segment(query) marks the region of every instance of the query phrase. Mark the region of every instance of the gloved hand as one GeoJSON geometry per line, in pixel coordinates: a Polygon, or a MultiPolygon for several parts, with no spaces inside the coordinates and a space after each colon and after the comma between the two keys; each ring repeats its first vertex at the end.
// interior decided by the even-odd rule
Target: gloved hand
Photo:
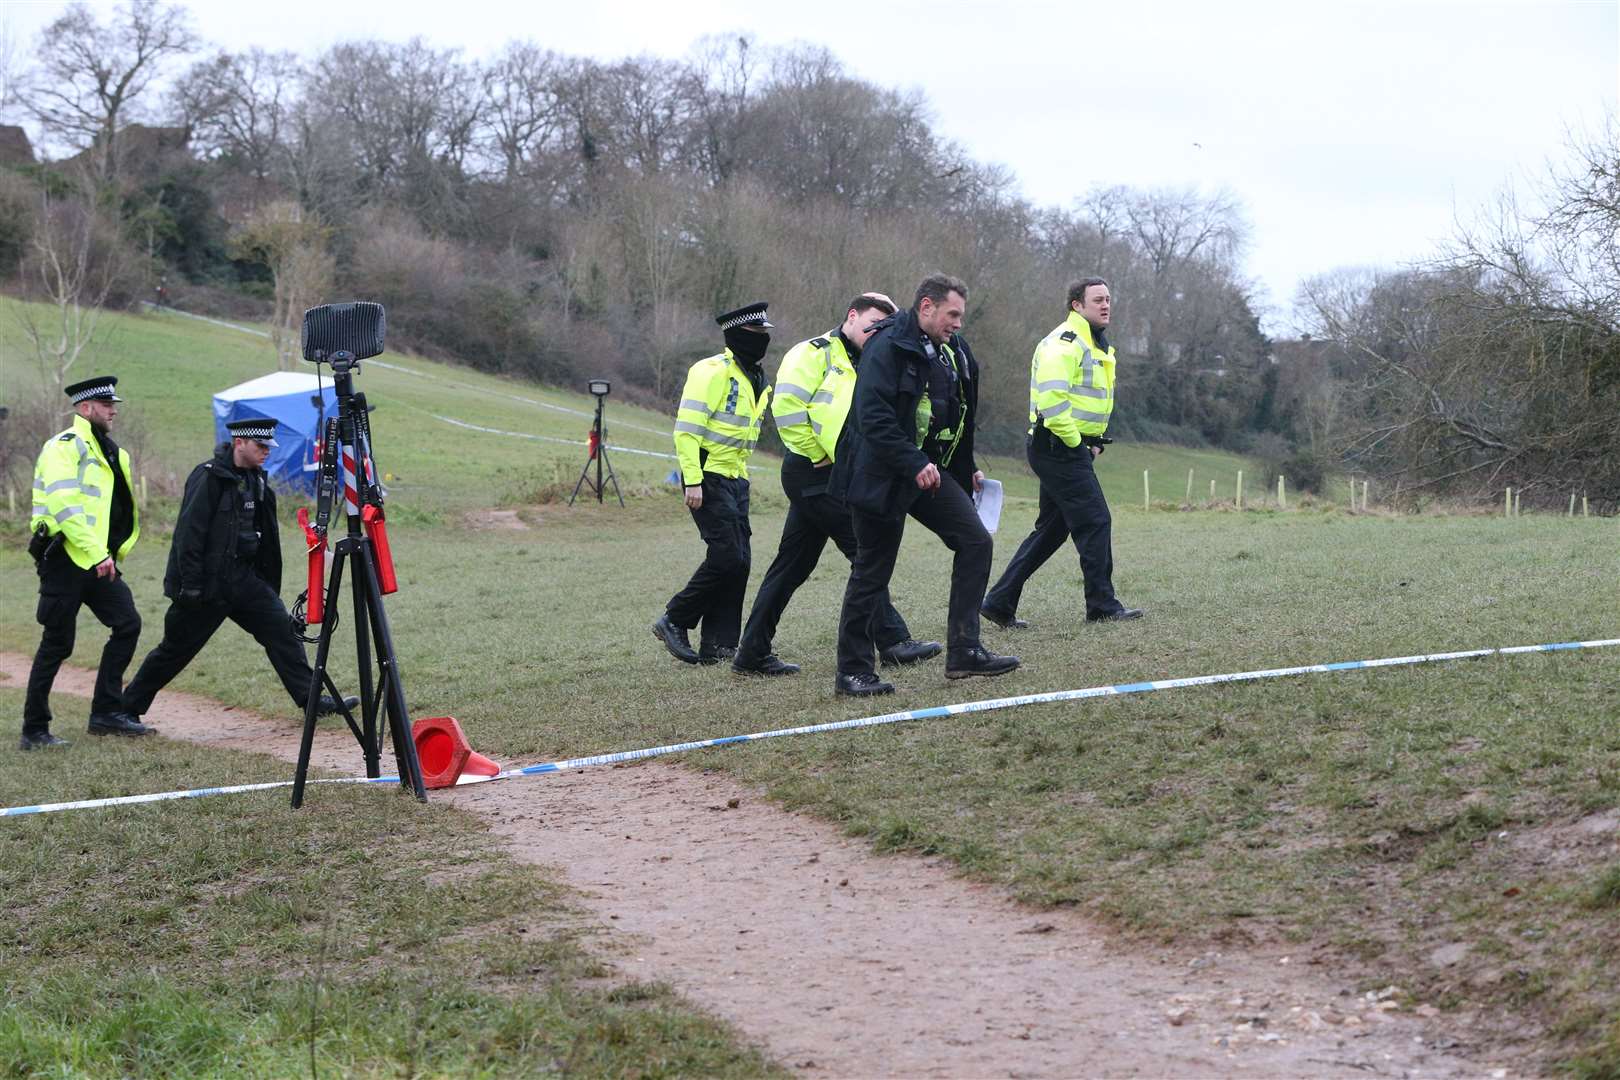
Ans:
{"type": "Polygon", "coordinates": [[[203,591],[199,588],[188,588],[182,587],[176,599],[176,603],[183,608],[193,609],[203,606],[203,591]]]}

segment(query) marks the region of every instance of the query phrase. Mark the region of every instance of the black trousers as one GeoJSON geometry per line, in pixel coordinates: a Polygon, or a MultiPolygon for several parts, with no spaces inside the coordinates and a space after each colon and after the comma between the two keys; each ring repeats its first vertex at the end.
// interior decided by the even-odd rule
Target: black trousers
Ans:
{"type": "Polygon", "coordinates": [[[700,643],[712,647],[737,647],[741,631],[743,602],[751,564],[749,510],[749,481],[738,478],[728,478],[705,473],[702,487],[703,505],[690,511],[706,547],[706,556],[685,587],[667,602],[666,612],[672,624],[689,630],[701,626],[700,643]]]}
{"type": "Polygon", "coordinates": [[[121,710],[123,676],[133,656],[142,625],[129,588],[120,575],[98,579],[93,569],[81,569],[60,551],[47,559],[42,573],[36,618],[43,628],[42,640],[33,660],[25,697],[23,728],[25,734],[46,733],[52,718],[48,697],[59,667],[74,651],[77,617],[81,606],[88,606],[97,619],[112,631],[101,655],[91,706],[92,714],[121,710]]]}
{"type": "Polygon", "coordinates": [[[158,646],[146,657],[124,694],[124,709],[137,716],[145,715],[157,693],[190,663],[227,618],[251,634],[261,646],[296,706],[303,709],[314,677],[302,644],[293,634],[283,602],[269,584],[256,577],[236,584],[229,601],[186,607],[173,602],[165,616],[164,635],[158,646]]]}
{"type": "Polygon", "coordinates": [[[1112,583],[1111,514],[1093,467],[1093,455],[1089,447],[1069,448],[1040,428],[1028,443],[1027,459],[1040,481],[1040,496],[1037,522],[985,599],[985,606],[1004,615],[1015,615],[1025,582],[1070,538],[1078,551],[1088,615],[1113,613],[1124,608],[1114,595],[1112,583]]]}
{"type": "MultiPolygon", "coordinates": [[[[739,658],[754,662],[773,652],[772,645],[779,622],[794,593],[812,574],[829,538],[853,564],[858,549],[849,507],[826,491],[831,467],[817,469],[803,456],[790,451],[785,453],[781,480],[790,505],[777,552],[759,588],[739,645],[739,658]]],[[[880,649],[910,640],[912,636],[903,618],[893,606],[886,588],[877,607],[872,635],[880,649]]]]}
{"type": "MultiPolygon", "coordinates": [[[[980,608],[991,567],[993,544],[970,497],[951,476],[942,472],[939,490],[919,496],[908,514],[936,534],[953,553],[946,647],[953,652],[980,644],[980,608]]],[[[856,510],[851,511],[858,547],[843,604],[838,637],[838,672],[845,673],[875,672],[874,616],[891,579],[903,535],[905,519],[887,519],[856,510]]]]}

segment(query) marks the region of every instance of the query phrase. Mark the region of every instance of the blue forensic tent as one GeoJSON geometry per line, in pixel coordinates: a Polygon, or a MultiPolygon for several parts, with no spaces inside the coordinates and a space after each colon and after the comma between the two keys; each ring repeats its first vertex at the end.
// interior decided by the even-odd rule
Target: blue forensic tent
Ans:
{"type": "Polygon", "coordinates": [[[278,489],[313,493],[317,479],[322,407],[327,418],[337,414],[335,391],[330,378],[318,380],[315,374],[291,371],[278,371],[224,390],[212,398],[217,442],[229,440],[226,423],[237,420],[268,417],[278,421],[275,436],[278,445],[272,449],[264,468],[277,482],[278,489]]]}

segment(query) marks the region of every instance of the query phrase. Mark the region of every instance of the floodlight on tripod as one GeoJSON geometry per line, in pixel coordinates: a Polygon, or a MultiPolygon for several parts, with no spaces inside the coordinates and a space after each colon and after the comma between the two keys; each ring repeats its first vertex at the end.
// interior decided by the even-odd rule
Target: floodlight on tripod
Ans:
{"type": "Polygon", "coordinates": [[[304,530],[308,556],[308,586],[304,602],[306,623],[321,627],[293,788],[292,807],[301,806],[313,744],[317,706],[323,692],[330,692],[363,752],[367,777],[379,777],[382,736],[378,725],[379,713],[385,716],[396,759],[400,784],[422,801],[426,798],[394,643],[382,597],[398,590],[384,516],[384,495],[374,458],[368,406],[364,394],[354,390],[354,374],[362,360],[382,353],[387,316],[379,303],[357,302],[319,306],[304,312],[303,355],[307,361],[331,366],[339,414],[323,419],[315,520],[301,507],[297,517],[304,530]],[[360,721],[355,720],[326,669],[337,620],[328,607],[340,597],[345,567],[351,562],[355,641],[360,688],[360,721]],[[336,540],[329,576],[326,568],[328,533],[334,509],[347,517],[347,532],[336,540]],[[372,671],[374,645],[377,670],[372,671]]]}
{"type": "Polygon", "coordinates": [[[599,504],[604,501],[605,482],[611,482],[621,507],[625,505],[612,465],[608,457],[606,436],[603,415],[605,401],[611,390],[611,383],[605,379],[590,379],[587,384],[588,391],[596,397],[596,406],[593,424],[588,437],[588,456],[568,505],[573,506],[581,488],[588,485],[597,497],[599,504]],[[589,474],[593,463],[595,464],[595,479],[590,479],[589,474]],[[606,481],[604,481],[604,466],[606,470],[606,481]]]}

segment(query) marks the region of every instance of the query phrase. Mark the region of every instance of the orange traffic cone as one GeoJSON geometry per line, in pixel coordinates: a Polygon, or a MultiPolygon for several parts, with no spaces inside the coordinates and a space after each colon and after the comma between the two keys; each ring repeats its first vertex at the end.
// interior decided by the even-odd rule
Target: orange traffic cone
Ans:
{"type": "Polygon", "coordinates": [[[472,750],[458,722],[452,717],[419,718],[413,725],[413,735],[425,787],[431,789],[481,782],[492,778],[501,771],[500,766],[488,758],[472,750]]]}

